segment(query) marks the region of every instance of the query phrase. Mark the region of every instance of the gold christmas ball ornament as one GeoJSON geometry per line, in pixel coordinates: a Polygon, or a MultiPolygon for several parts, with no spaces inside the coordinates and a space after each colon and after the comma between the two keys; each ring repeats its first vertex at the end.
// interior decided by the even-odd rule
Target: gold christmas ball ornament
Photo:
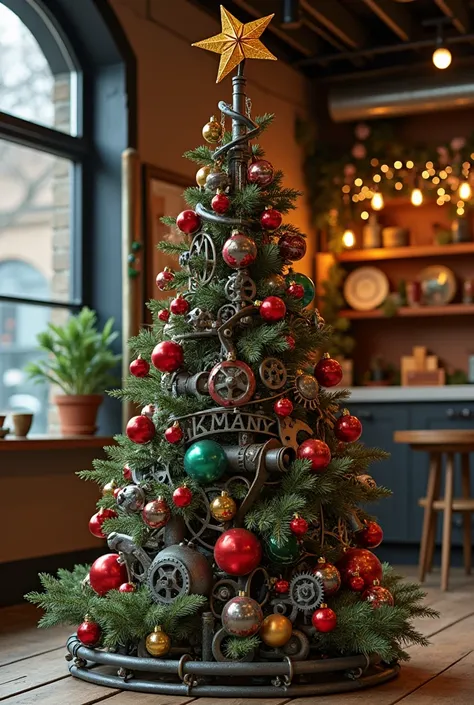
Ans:
{"type": "Polygon", "coordinates": [[[151,656],[158,657],[163,656],[169,652],[171,645],[170,637],[162,630],[161,626],[156,626],[153,632],[146,637],[146,649],[151,656]]]}
{"type": "Polygon", "coordinates": [[[116,482],[112,480],[103,486],[102,493],[103,496],[113,496],[114,492],[114,491],[117,487],[117,486],[116,482]]]}
{"type": "Polygon", "coordinates": [[[278,648],[286,644],[290,639],[292,635],[292,623],[288,618],[280,614],[271,614],[264,619],[259,633],[263,642],[270,647],[278,648]]]}
{"type": "Polygon", "coordinates": [[[213,115],[207,124],[206,123],[202,129],[202,135],[205,140],[210,143],[217,143],[221,139],[223,132],[222,126],[216,119],[213,115]]]}
{"type": "Polygon", "coordinates": [[[215,520],[222,522],[227,522],[233,519],[237,511],[237,507],[235,501],[229,495],[227,492],[223,491],[220,496],[216,497],[210,504],[210,511],[215,520]]]}
{"type": "Polygon", "coordinates": [[[209,166],[203,166],[197,171],[196,176],[196,182],[198,186],[203,187],[205,186],[206,180],[211,171],[211,167],[209,166]]]}

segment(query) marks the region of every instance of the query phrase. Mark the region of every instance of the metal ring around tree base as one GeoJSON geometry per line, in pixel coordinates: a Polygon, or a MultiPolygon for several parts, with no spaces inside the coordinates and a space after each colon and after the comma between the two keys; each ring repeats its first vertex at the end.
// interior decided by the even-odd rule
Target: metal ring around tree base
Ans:
{"type": "Polygon", "coordinates": [[[398,676],[399,665],[388,666],[382,663],[381,659],[375,655],[368,658],[362,655],[358,656],[292,662],[289,670],[288,660],[261,662],[205,662],[182,659],[165,659],[143,658],[90,649],[80,644],[76,636],[71,636],[67,643],[67,649],[74,659],[69,666],[70,675],[85,681],[109,687],[138,692],[172,695],[185,695],[197,697],[244,697],[252,698],[312,695],[324,695],[354,691],[382,684],[398,676]],[[133,675],[129,680],[99,671],[96,666],[110,666],[133,675]],[[234,684],[229,684],[229,678],[235,679],[234,684]],[[270,679],[269,683],[261,682],[266,678],[270,679]],[[143,678],[139,678],[139,672],[143,672],[143,678]],[[290,683],[289,672],[294,682],[290,683]],[[249,683],[249,678],[254,678],[253,683],[249,683]],[[158,681],[161,674],[165,677],[158,681]]]}

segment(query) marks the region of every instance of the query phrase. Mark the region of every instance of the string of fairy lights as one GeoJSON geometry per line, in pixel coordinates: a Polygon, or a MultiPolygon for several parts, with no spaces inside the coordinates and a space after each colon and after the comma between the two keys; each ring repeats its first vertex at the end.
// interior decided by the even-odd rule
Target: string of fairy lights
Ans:
{"type": "MultiPolygon", "coordinates": [[[[454,166],[448,165],[436,169],[434,162],[429,160],[420,168],[411,159],[404,162],[397,160],[391,165],[379,162],[376,157],[369,162],[373,170],[371,177],[362,178],[355,175],[351,183],[346,183],[341,187],[343,202],[351,208],[357,204],[365,204],[359,214],[363,221],[368,221],[371,212],[379,212],[385,207],[384,186],[390,184],[392,190],[398,195],[407,185],[411,185],[410,201],[413,206],[419,207],[426,201],[427,195],[431,200],[436,194],[436,205],[441,206],[448,204],[455,206],[457,216],[463,217],[473,193],[471,183],[474,173],[470,160],[454,166]]],[[[343,243],[345,247],[352,247],[355,243],[355,237],[352,228],[347,226],[343,235],[343,243]]],[[[474,161],[474,152],[470,156],[474,161]]]]}

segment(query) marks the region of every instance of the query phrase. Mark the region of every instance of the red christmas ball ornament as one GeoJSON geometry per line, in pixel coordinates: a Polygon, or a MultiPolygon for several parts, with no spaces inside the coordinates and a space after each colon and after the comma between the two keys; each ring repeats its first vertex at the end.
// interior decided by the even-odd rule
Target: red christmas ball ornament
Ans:
{"type": "Polygon", "coordinates": [[[286,335],[285,338],[290,350],[294,350],[295,348],[296,342],[293,336],[289,335],[286,335]]]}
{"type": "Polygon", "coordinates": [[[170,510],[167,503],[163,497],[158,497],[158,498],[147,503],[142,511],[142,518],[146,525],[154,529],[159,529],[165,526],[168,522],[170,518],[170,510]]]}
{"type": "Polygon", "coordinates": [[[302,299],[305,293],[304,288],[301,284],[297,284],[296,282],[292,282],[286,290],[287,295],[298,300],[302,299]]]}
{"type": "Polygon", "coordinates": [[[246,529],[240,528],[234,528],[223,532],[216,542],[214,549],[214,558],[219,568],[224,572],[230,575],[246,575],[254,570],[260,563],[262,555],[262,548],[260,543],[256,536],[246,529]]]}
{"type": "Polygon", "coordinates": [[[171,341],[162,341],[154,347],[151,357],[152,363],[160,372],[173,372],[178,370],[183,365],[184,359],[184,355],[183,348],[178,343],[171,341]]]}
{"type": "Polygon", "coordinates": [[[119,515],[113,509],[102,508],[92,516],[89,522],[89,530],[92,535],[103,540],[106,536],[102,529],[102,524],[108,519],[115,518],[119,515]]]}
{"type": "Polygon", "coordinates": [[[100,627],[97,623],[93,621],[87,616],[86,616],[83,622],[78,626],[77,635],[78,640],[84,645],[90,647],[96,646],[100,641],[102,632],[100,627]]]}
{"type": "Polygon", "coordinates": [[[361,592],[365,590],[365,582],[363,578],[357,573],[350,576],[347,582],[350,589],[355,592],[361,592]]]}
{"type": "Polygon", "coordinates": [[[100,557],[92,564],[89,574],[89,581],[92,588],[96,593],[102,596],[106,594],[111,590],[119,588],[128,578],[125,564],[119,562],[120,556],[116,553],[109,553],[100,557]]]}
{"type": "Polygon", "coordinates": [[[216,194],[212,199],[211,204],[211,208],[218,214],[222,214],[226,213],[230,205],[230,200],[228,196],[224,193],[218,190],[216,194]]]}
{"type": "Polygon", "coordinates": [[[268,185],[273,181],[274,171],[272,164],[268,161],[263,159],[260,159],[255,161],[248,167],[247,176],[249,182],[263,187],[268,185]]]}
{"type": "Polygon", "coordinates": [[[291,415],[292,411],[293,413],[294,406],[291,400],[285,397],[282,397],[275,402],[273,408],[275,413],[279,416],[283,418],[291,415]]]}
{"type": "Polygon", "coordinates": [[[337,419],[334,428],[334,432],[339,441],[350,443],[357,441],[362,435],[362,424],[358,418],[350,414],[348,410],[344,410],[342,416],[337,419]]]}
{"type": "Polygon", "coordinates": [[[370,604],[373,609],[379,609],[382,605],[394,606],[394,600],[393,596],[389,590],[378,583],[378,581],[374,581],[374,584],[363,593],[362,598],[370,604]]]}
{"type": "Polygon", "coordinates": [[[126,464],[123,468],[122,475],[123,473],[123,477],[126,481],[130,481],[133,479],[132,472],[131,468],[127,465],[126,464]]]}
{"type": "Polygon", "coordinates": [[[383,542],[383,531],[380,525],[374,521],[366,521],[363,529],[355,534],[355,540],[358,546],[365,548],[372,549],[376,548],[383,542]]]}
{"type": "Polygon", "coordinates": [[[117,498],[122,489],[121,487],[118,487],[113,490],[113,496],[116,501],[117,499],[117,498]]]}
{"type": "Polygon", "coordinates": [[[281,257],[287,262],[302,260],[306,252],[306,241],[300,234],[285,233],[279,238],[278,245],[281,257]]]}
{"type": "Polygon", "coordinates": [[[313,572],[315,576],[319,577],[323,584],[325,598],[331,596],[339,590],[341,585],[341,576],[336,566],[330,563],[326,562],[325,558],[321,557],[318,561],[317,565],[314,567],[313,572]]]}
{"type": "Polygon", "coordinates": [[[319,632],[325,633],[333,631],[337,624],[337,616],[335,612],[324,604],[323,604],[312,614],[312,623],[315,629],[319,632]]]}
{"type": "Polygon", "coordinates": [[[286,594],[289,592],[290,584],[287,580],[281,579],[279,579],[274,585],[274,591],[278,594],[286,594]]]}
{"type": "Polygon", "coordinates": [[[192,501],[193,497],[192,491],[185,485],[175,488],[172,496],[173,502],[175,506],[180,508],[184,508],[190,505],[192,501]]]}
{"type": "Polygon", "coordinates": [[[122,584],[119,588],[119,592],[126,593],[135,592],[136,588],[135,584],[128,582],[122,584]]]}
{"type": "Polygon", "coordinates": [[[178,215],[176,220],[176,224],[180,231],[184,233],[189,235],[193,234],[198,231],[201,225],[201,219],[199,215],[194,211],[189,209],[183,211],[178,215]]]}
{"type": "Polygon", "coordinates": [[[276,322],[281,320],[285,317],[286,311],[286,306],[284,302],[281,298],[274,296],[267,296],[262,302],[259,309],[260,316],[267,322],[276,322]]]}
{"type": "Polygon", "coordinates": [[[244,233],[238,231],[234,231],[224,244],[222,251],[222,255],[224,260],[228,266],[234,269],[239,269],[247,267],[255,262],[257,255],[257,247],[255,241],[244,233]]]}
{"type": "Polygon", "coordinates": [[[343,375],[343,371],[339,362],[326,354],[316,365],[313,373],[320,385],[327,387],[335,386],[341,382],[343,375]]]}
{"type": "Polygon", "coordinates": [[[327,468],[331,461],[331,453],[329,448],[326,443],[317,439],[312,439],[310,438],[303,442],[297,449],[297,458],[311,461],[311,469],[316,472],[320,472],[327,468]]]}
{"type": "Polygon", "coordinates": [[[130,363],[129,370],[132,375],[138,378],[143,378],[147,376],[149,372],[150,366],[148,362],[144,359],[140,357],[137,358],[130,363]]]}
{"type": "Polygon", "coordinates": [[[179,443],[182,439],[184,434],[182,429],[178,422],[175,422],[172,426],[166,429],[164,433],[165,439],[171,444],[175,444],[179,443]]]}
{"type": "Polygon", "coordinates": [[[174,274],[167,266],[163,271],[159,272],[156,278],[156,285],[159,290],[163,290],[167,288],[168,285],[174,280],[174,274]]]}
{"type": "Polygon", "coordinates": [[[153,421],[146,416],[140,415],[131,418],[127,424],[126,429],[126,434],[131,441],[138,444],[145,444],[151,441],[155,435],[155,427],[153,421]]]}
{"type": "Polygon", "coordinates": [[[261,225],[264,229],[272,231],[277,229],[281,225],[282,221],[282,214],[277,210],[273,208],[269,207],[261,214],[260,221],[261,225]]]}
{"type": "Polygon", "coordinates": [[[188,313],[190,309],[189,302],[185,298],[180,295],[179,294],[176,298],[171,301],[170,306],[170,312],[175,315],[184,315],[188,313]]]}
{"type": "Polygon", "coordinates": [[[293,518],[290,522],[290,529],[293,534],[298,537],[301,537],[307,533],[309,526],[308,522],[303,518],[295,514],[293,518]]]}
{"type": "Polygon", "coordinates": [[[356,576],[360,576],[364,581],[365,587],[370,587],[376,580],[380,581],[382,578],[382,565],[378,558],[370,551],[364,548],[351,548],[344,552],[342,557],[337,563],[337,567],[341,574],[343,582],[348,585],[351,577],[356,576]]]}
{"type": "Polygon", "coordinates": [[[159,320],[166,323],[167,322],[168,322],[170,315],[170,311],[166,309],[163,309],[159,311],[158,316],[159,320]]]}

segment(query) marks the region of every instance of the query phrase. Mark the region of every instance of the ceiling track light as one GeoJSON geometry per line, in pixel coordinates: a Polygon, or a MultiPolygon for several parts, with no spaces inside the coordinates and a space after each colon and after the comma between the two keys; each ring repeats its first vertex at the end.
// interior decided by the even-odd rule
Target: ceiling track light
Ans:
{"type": "Polygon", "coordinates": [[[301,25],[300,6],[299,0],[282,0],[282,16],[281,25],[286,29],[298,29],[301,25]]]}

